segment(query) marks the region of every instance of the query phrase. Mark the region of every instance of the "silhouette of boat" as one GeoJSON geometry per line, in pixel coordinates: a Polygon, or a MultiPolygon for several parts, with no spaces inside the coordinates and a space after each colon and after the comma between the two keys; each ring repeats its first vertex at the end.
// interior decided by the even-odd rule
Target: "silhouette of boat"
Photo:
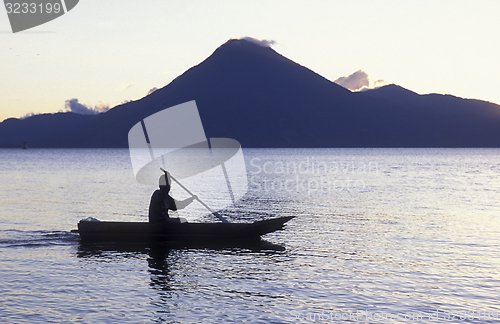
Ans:
{"type": "Polygon", "coordinates": [[[163,223],[131,222],[93,221],[85,221],[83,220],[78,223],[78,230],[73,231],[79,233],[82,241],[87,242],[155,242],[164,241],[194,243],[231,242],[253,241],[259,240],[262,235],[283,229],[285,223],[296,216],[281,217],[258,221],[251,223],[195,223],[167,222],[163,223]]]}

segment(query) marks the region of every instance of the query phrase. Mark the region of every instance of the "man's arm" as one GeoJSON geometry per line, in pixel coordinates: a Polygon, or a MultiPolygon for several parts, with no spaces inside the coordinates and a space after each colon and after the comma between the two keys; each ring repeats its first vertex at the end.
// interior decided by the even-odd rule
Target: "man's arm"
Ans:
{"type": "Polygon", "coordinates": [[[172,210],[182,209],[189,205],[190,204],[196,199],[197,199],[197,196],[193,196],[181,201],[174,200],[175,204],[175,209],[172,210]]]}

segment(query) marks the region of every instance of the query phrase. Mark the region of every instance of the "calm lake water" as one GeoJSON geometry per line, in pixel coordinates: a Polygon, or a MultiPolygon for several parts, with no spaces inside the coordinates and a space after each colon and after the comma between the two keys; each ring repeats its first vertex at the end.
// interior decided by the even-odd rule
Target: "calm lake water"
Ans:
{"type": "MultiPolygon", "coordinates": [[[[0,323],[191,323],[246,322],[251,323],[342,322],[397,323],[405,322],[496,323],[500,321],[499,289],[500,285],[500,149],[244,149],[249,189],[238,205],[221,212],[231,221],[244,222],[276,216],[295,215],[284,230],[263,237],[273,248],[186,249],[167,245],[147,246],[80,243],[78,234],[70,232],[81,218],[93,217],[102,220],[147,221],[147,209],[153,188],[136,183],[127,149],[8,150],[0,150],[0,323]]],[[[192,222],[216,221],[195,203],[178,214],[192,222]]],[[[216,192],[217,188],[201,185],[194,190],[216,192]]],[[[182,200],[187,195],[174,187],[173,196],[182,200]]]]}

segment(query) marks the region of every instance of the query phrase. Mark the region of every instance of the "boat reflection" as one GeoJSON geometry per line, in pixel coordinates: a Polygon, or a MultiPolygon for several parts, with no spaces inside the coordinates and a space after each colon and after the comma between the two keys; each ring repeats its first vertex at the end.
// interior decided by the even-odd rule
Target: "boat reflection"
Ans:
{"type": "Polygon", "coordinates": [[[92,243],[80,242],[78,249],[76,254],[78,258],[90,258],[94,257],[101,258],[107,252],[112,252],[113,257],[127,257],[128,254],[133,253],[148,254],[150,258],[155,259],[168,256],[168,252],[172,250],[190,250],[194,249],[219,251],[231,251],[235,253],[242,252],[264,252],[268,253],[285,251],[284,245],[275,244],[265,240],[261,239],[254,241],[245,241],[234,243],[227,242],[199,243],[185,244],[187,243],[165,242],[152,242],[136,243],[118,242],[92,243]]]}
{"type": "MultiPolygon", "coordinates": [[[[246,264],[262,263],[262,269],[266,269],[272,261],[281,259],[281,255],[287,254],[284,246],[274,244],[264,240],[235,245],[208,244],[200,245],[183,245],[166,242],[144,243],[88,243],[80,242],[77,248],[76,257],[85,264],[85,268],[114,277],[111,281],[130,280],[134,289],[143,296],[147,296],[154,322],[176,322],[180,307],[185,307],[175,301],[188,296],[195,298],[201,293],[210,293],[215,286],[220,285],[220,277],[229,278],[247,278],[254,275],[255,267],[247,267],[246,264]],[[240,261],[239,265],[235,264],[236,259],[240,261]],[[138,287],[136,283],[145,283],[138,287]],[[146,271],[147,277],[143,278],[146,271]]],[[[193,307],[187,301],[186,307],[193,307]]],[[[220,289],[228,288],[223,285],[220,289]]]]}

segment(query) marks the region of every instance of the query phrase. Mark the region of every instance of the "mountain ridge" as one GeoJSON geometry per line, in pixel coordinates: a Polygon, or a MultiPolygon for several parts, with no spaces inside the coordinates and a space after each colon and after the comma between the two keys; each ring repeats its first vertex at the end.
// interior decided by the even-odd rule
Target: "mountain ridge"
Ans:
{"type": "Polygon", "coordinates": [[[10,127],[14,121],[0,122],[0,147],[20,147],[23,141],[28,141],[30,147],[127,147],[128,132],[133,125],[151,114],[184,102],[196,100],[207,137],[227,137],[236,139],[245,147],[500,147],[500,106],[482,101],[443,95],[421,95],[399,86],[393,85],[354,93],[327,79],[313,71],[283,56],[270,47],[261,46],[245,40],[233,39],[218,47],[209,57],[184,72],[167,85],[140,99],[117,106],[107,112],[90,117],[73,116],[49,132],[43,124],[37,125],[29,118],[18,120],[16,128],[10,127]]]}

